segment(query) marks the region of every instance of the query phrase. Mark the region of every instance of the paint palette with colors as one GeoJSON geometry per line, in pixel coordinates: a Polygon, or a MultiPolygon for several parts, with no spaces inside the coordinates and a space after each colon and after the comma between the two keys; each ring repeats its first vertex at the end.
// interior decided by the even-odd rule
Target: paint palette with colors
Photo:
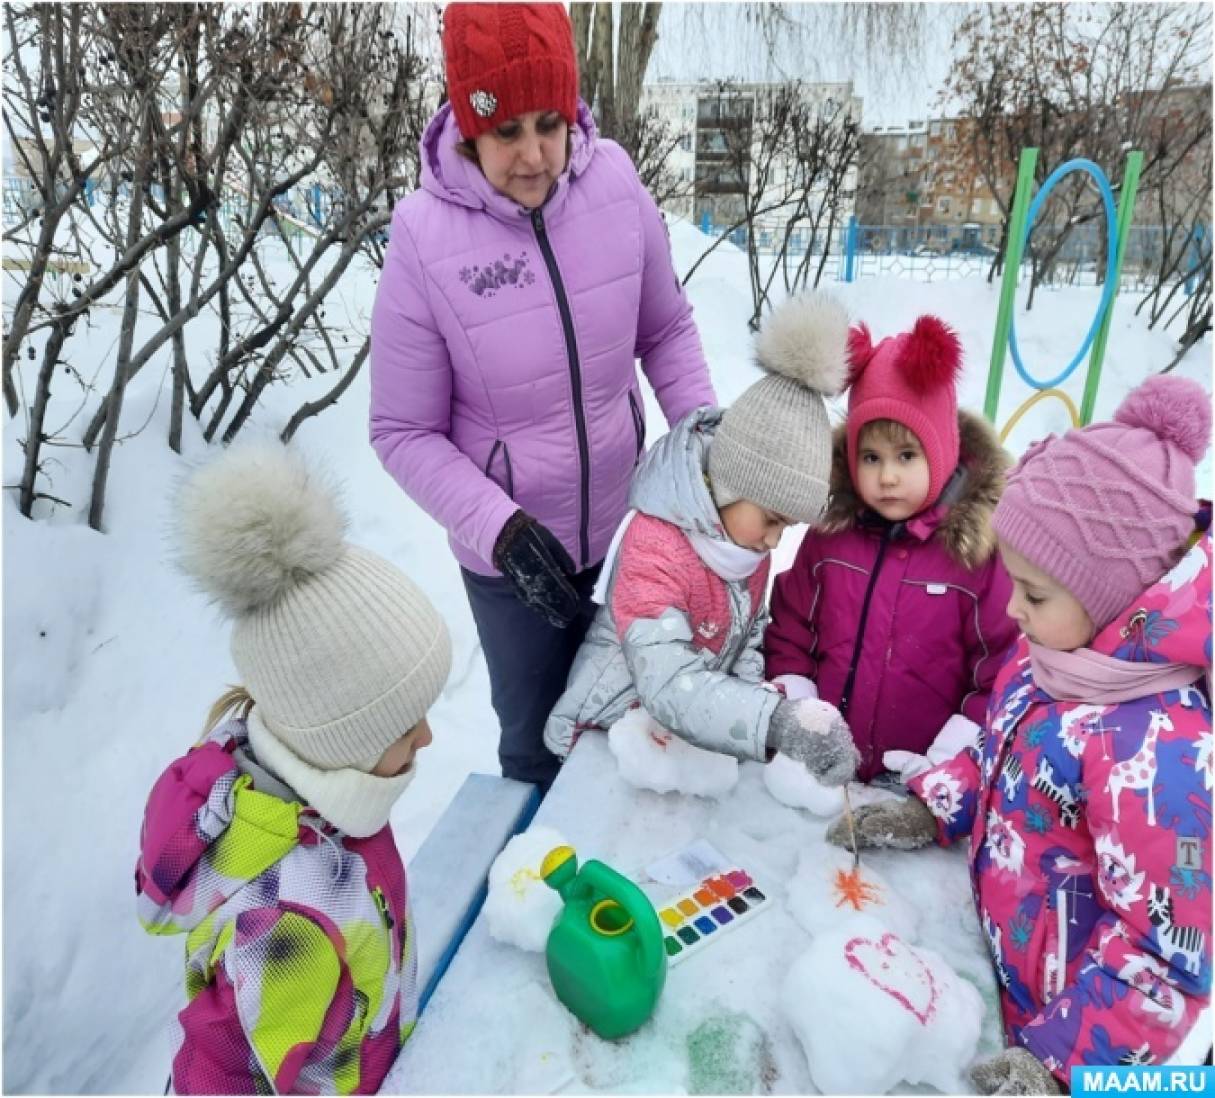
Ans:
{"type": "Polygon", "coordinates": [[[677,893],[668,901],[655,905],[664,931],[664,943],[669,965],[675,965],[706,946],[726,932],[769,908],[772,902],[767,891],[759,886],[748,872],[738,867],[707,877],[695,886],[677,893]]]}

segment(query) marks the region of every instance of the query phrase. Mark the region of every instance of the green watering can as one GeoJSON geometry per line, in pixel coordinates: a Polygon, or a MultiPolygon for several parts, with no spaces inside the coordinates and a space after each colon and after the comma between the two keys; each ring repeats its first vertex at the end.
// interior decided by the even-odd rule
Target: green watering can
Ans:
{"type": "Polygon", "coordinates": [[[653,905],[636,885],[601,862],[589,859],[579,871],[573,848],[561,845],[548,852],[540,868],[543,879],[560,894],[565,904],[550,933],[546,950],[547,968],[556,996],[568,1009],[603,1039],[616,1039],[637,1030],[652,1014],[665,981],[666,961],[661,927],[653,905]]]}

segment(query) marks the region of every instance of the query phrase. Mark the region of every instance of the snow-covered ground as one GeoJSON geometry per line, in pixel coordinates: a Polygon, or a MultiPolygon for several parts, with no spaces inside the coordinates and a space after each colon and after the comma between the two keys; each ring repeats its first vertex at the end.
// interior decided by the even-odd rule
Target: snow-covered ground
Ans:
{"type": "MultiPolygon", "coordinates": [[[[163,358],[131,382],[121,432],[136,432],[114,452],[104,536],[65,510],[33,523],[19,516],[12,491],[4,500],[4,1090],[11,1092],[160,1092],[167,1075],[170,1047],[167,1022],[181,1003],[181,940],[147,937],[134,919],[133,867],[144,797],[162,767],[195,740],[210,702],[234,679],[223,622],[168,564],[172,490],[185,471],[209,456],[197,425],[188,419],[181,458],[167,449],[168,390],[163,358]]],[[[440,529],[397,489],[367,445],[365,372],[335,407],[301,427],[296,444],[344,483],[353,539],[397,562],[422,584],[449,622],[455,646],[454,672],[431,718],[436,741],[421,757],[419,776],[393,814],[393,826],[406,859],[421,842],[468,772],[496,770],[496,728],[485,669],[457,570],[440,529]]],[[[906,328],[922,312],[936,312],[959,330],[967,357],[960,402],[981,411],[999,289],[979,279],[929,283],[881,278],[831,286],[856,317],[867,320],[876,338],[906,328]]],[[[735,249],[722,248],[697,272],[689,287],[719,397],[726,404],[758,376],[751,362],[746,261],[735,249]]],[[[1019,317],[1019,341],[1026,359],[1039,374],[1055,373],[1071,358],[1097,303],[1095,290],[1040,291],[1033,312],[1019,317]]],[[[1170,361],[1175,344],[1134,316],[1135,297],[1118,299],[1096,412],[1108,417],[1129,388],[1170,361]]],[[[90,332],[67,346],[75,367],[104,385],[118,331],[118,311],[95,308],[90,332]]],[[[321,377],[270,388],[247,433],[274,437],[300,404],[328,390],[333,379],[321,377]]],[[[93,464],[79,449],[54,448],[52,492],[84,509],[93,464]]],[[[1008,445],[1018,452],[1033,438],[1068,426],[1062,404],[1043,401],[1014,430],[1008,445]]],[[[354,330],[365,330],[375,288],[370,273],[344,278],[340,290],[354,330]]],[[[671,229],[677,265],[686,270],[707,243],[693,227],[678,223],[671,229]]],[[[5,485],[20,480],[22,421],[7,421],[3,440],[5,485]]],[[[1210,385],[1210,340],[1194,348],[1176,372],[1210,385]]],[[[1008,364],[999,421],[1003,423],[1030,392],[1008,364]]],[[[53,428],[71,418],[79,403],[65,395],[48,417],[53,428]]],[[[647,393],[650,441],[665,430],[657,405],[647,393]]],[[[791,533],[778,551],[778,567],[793,558],[797,537],[791,533]]],[[[1083,372],[1064,385],[1079,404],[1083,372]]],[[[6,273],[4,288],[9,301],[19,285],[6,273]]],[[[1201,482],[1209,495],[1210,458],[1205,459],[1201,482]]],[[[79,415],[66,433],[74,439],[82,428],[79,415]]]]}

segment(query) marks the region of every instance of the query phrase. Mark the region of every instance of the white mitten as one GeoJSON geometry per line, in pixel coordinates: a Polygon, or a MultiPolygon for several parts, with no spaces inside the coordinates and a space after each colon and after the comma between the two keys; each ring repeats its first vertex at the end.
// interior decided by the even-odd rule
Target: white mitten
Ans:
{"type": "Polygon", "coordinates": [[[889,770],[899,775],[901,781],[905,783],[953,757],[968,747],[977,746],[981,733],[980,726],[961,714],[954,714],[945,723],[924,755],[906,751],[888,751],[883,754],[883,765],[889,770]]]}

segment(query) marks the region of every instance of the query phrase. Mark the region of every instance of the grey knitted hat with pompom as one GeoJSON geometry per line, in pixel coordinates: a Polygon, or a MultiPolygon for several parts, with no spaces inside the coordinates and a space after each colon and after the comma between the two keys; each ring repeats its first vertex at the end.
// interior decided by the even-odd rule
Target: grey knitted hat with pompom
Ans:
{"type": "Polygon", "coordinates": [[[709,452],[708,471],[713,500],[719,509],[739,500],[747,500],[796,522],[816,522],[826,504],[831,462],[831,430],[824,396],[840,393],[847,375],[848,314],[841,304],[827,294],[815,292],[785,302],[768,317],[756,341],[757,362],[769,374],[749,387],[724,413],[709,452]]]}
{"type": "Polygon", "coordinates": [[[279,445],[238,446],[189,477],[178,499],[178,563],[233,621],[231,647],[234,663],[267,729],[300,757],[322,770],[365,765],[420,722],[440,693],[450,670],[451,644],[445,623],[420,589],[396,567],[374,553],[343,541],[346,523],[333,490],[320,482],[298,455],[279,445]]]}

